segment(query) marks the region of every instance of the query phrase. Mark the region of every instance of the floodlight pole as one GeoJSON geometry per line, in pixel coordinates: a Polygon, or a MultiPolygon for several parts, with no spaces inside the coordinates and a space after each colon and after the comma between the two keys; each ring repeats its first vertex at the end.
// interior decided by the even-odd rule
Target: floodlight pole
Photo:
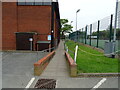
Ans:
{"type": "Polygon", "coordinates": [[[79,8],[76,12],[76,42],[77,40],[77,14],[80,10],[79,8]]]}
{"type": "Polygon", "coordinates": [[[114,29],[114,33],[113,44],[114,56],[115,54],[115,49],[116,37],[116,33],[117,23],[117,19],[118,7],[118,0],[116,0],[116,5],[115,16],[115,20],[114,29]]]}
{"type": "Polygon", "coordinates": [[[115,19],[114,32],[114,37],[113,41],[116,41],[116,32],[117,22],[117,18],[118,6],[118,0],[116,0],[116,8],[115,15],[115,19]]]}
{"type": "Polygon", "coordinates": [[[73,22],[72,20],[70,23],[70,26],[73,22]]]}

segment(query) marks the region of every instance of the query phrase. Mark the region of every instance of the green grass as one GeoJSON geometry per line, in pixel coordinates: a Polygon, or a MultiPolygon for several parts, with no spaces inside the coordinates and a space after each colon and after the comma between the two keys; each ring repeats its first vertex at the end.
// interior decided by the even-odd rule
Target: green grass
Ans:
{"type": "MultiPolygon", "coordinates": [[[[87,47],[83,45],[79,45],[80,50],[79,48],[78,52],[77,61],[78,69],[78,73],[115,73],[120,72],[120,70],[118,68],[118,63],[120,66],[120,61],[117,59],[109,58],[104,56],[103,53],[96,51],[98,50],[94,50],[91,48],[87,47]],[[87,51],[85,52],[81,51],[80,49],[85,50],[83,51],[87,51]],[[88,53],[96,54],[94,55],[92,55],[88,53]],[[101,56],[96,56],[99,55],[101,56]]],[[[72,41],[67,41],[66,44],[72,52],[73,51],[74,51],[76,45],[77,45],[79,44],[72,41]]],[[[69,55],[70,54],[72,58],[74,58],[74,54],[73,53],[69,51],[69,55]]]]}

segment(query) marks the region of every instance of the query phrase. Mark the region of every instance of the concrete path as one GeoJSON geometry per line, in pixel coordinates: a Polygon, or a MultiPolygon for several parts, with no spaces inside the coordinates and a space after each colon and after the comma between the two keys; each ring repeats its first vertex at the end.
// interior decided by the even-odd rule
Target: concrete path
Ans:
{"type": "MultiPolygon", "coordinates": [[[[39,80],[37,79],[56,79],[57,83],[56,88],[90,88],[87,90],[89,90],[99,83],[103,78],[73,78],[69,76],[69,71],[68,69],[66,60],[64,54],[64,45],[63,41],[61,41],[57,50],[56,49],[56,53],[55,55],[50,62],[47,67],[44,71],[41,76],[37,77],[36,78],[34,82],[33,83],[30,88],[34,88],[35,83],[39,80]]],[[[103,83],[97,88],[118,88],[118,78],[107,78],[107,81],[106,79],[105,84],[103,83]],[[104,86],[101,86],[102,85],[104,86]]]]}
{"type": "Polygon", "coordinates": [[[59,45],[58,49],[56,50],[56,54],[55,55],[51,61],[48,65],[46,69],[42,74],[41,77],[69,77],[69,74],[68,70],[69,72],[67,65],[64,55],[64,46],[62,40],[61,43],[59,45]]]}

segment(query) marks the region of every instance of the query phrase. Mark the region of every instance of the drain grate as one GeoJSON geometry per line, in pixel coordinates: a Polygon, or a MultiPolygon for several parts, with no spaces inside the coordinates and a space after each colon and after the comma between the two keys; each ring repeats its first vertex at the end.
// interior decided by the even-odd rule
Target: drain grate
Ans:
{"type": "Polygon", "coordinates": [[[52,79],[39,79],[36,84],[34,88],[39,89],[54,89],[56,86],[56,80],[52,79]]]}

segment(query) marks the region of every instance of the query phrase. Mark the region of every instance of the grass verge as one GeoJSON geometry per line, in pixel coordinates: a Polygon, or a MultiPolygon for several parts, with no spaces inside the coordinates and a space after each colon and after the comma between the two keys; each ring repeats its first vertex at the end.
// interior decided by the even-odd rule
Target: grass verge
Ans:
{"type": "Polygon", "coordinates": [[[120,66],[120,61],[117,59],[105,57],[103,53],[96,51],[98,50],[94,50],[91,48],[87,47],[83,45],[81,45],[72,41],[67,41],[66,43],[67,47],[68,45],[69,51],[68,53],[72,56],[70,57],[74,58],[74,54],[73,53],[75,49],[76,44],[77,45],[79,46],[77,60],[78,69],[78,73],[116,73],[120,72],[120,70],[118,68],[119,64],[120,66]]]}

